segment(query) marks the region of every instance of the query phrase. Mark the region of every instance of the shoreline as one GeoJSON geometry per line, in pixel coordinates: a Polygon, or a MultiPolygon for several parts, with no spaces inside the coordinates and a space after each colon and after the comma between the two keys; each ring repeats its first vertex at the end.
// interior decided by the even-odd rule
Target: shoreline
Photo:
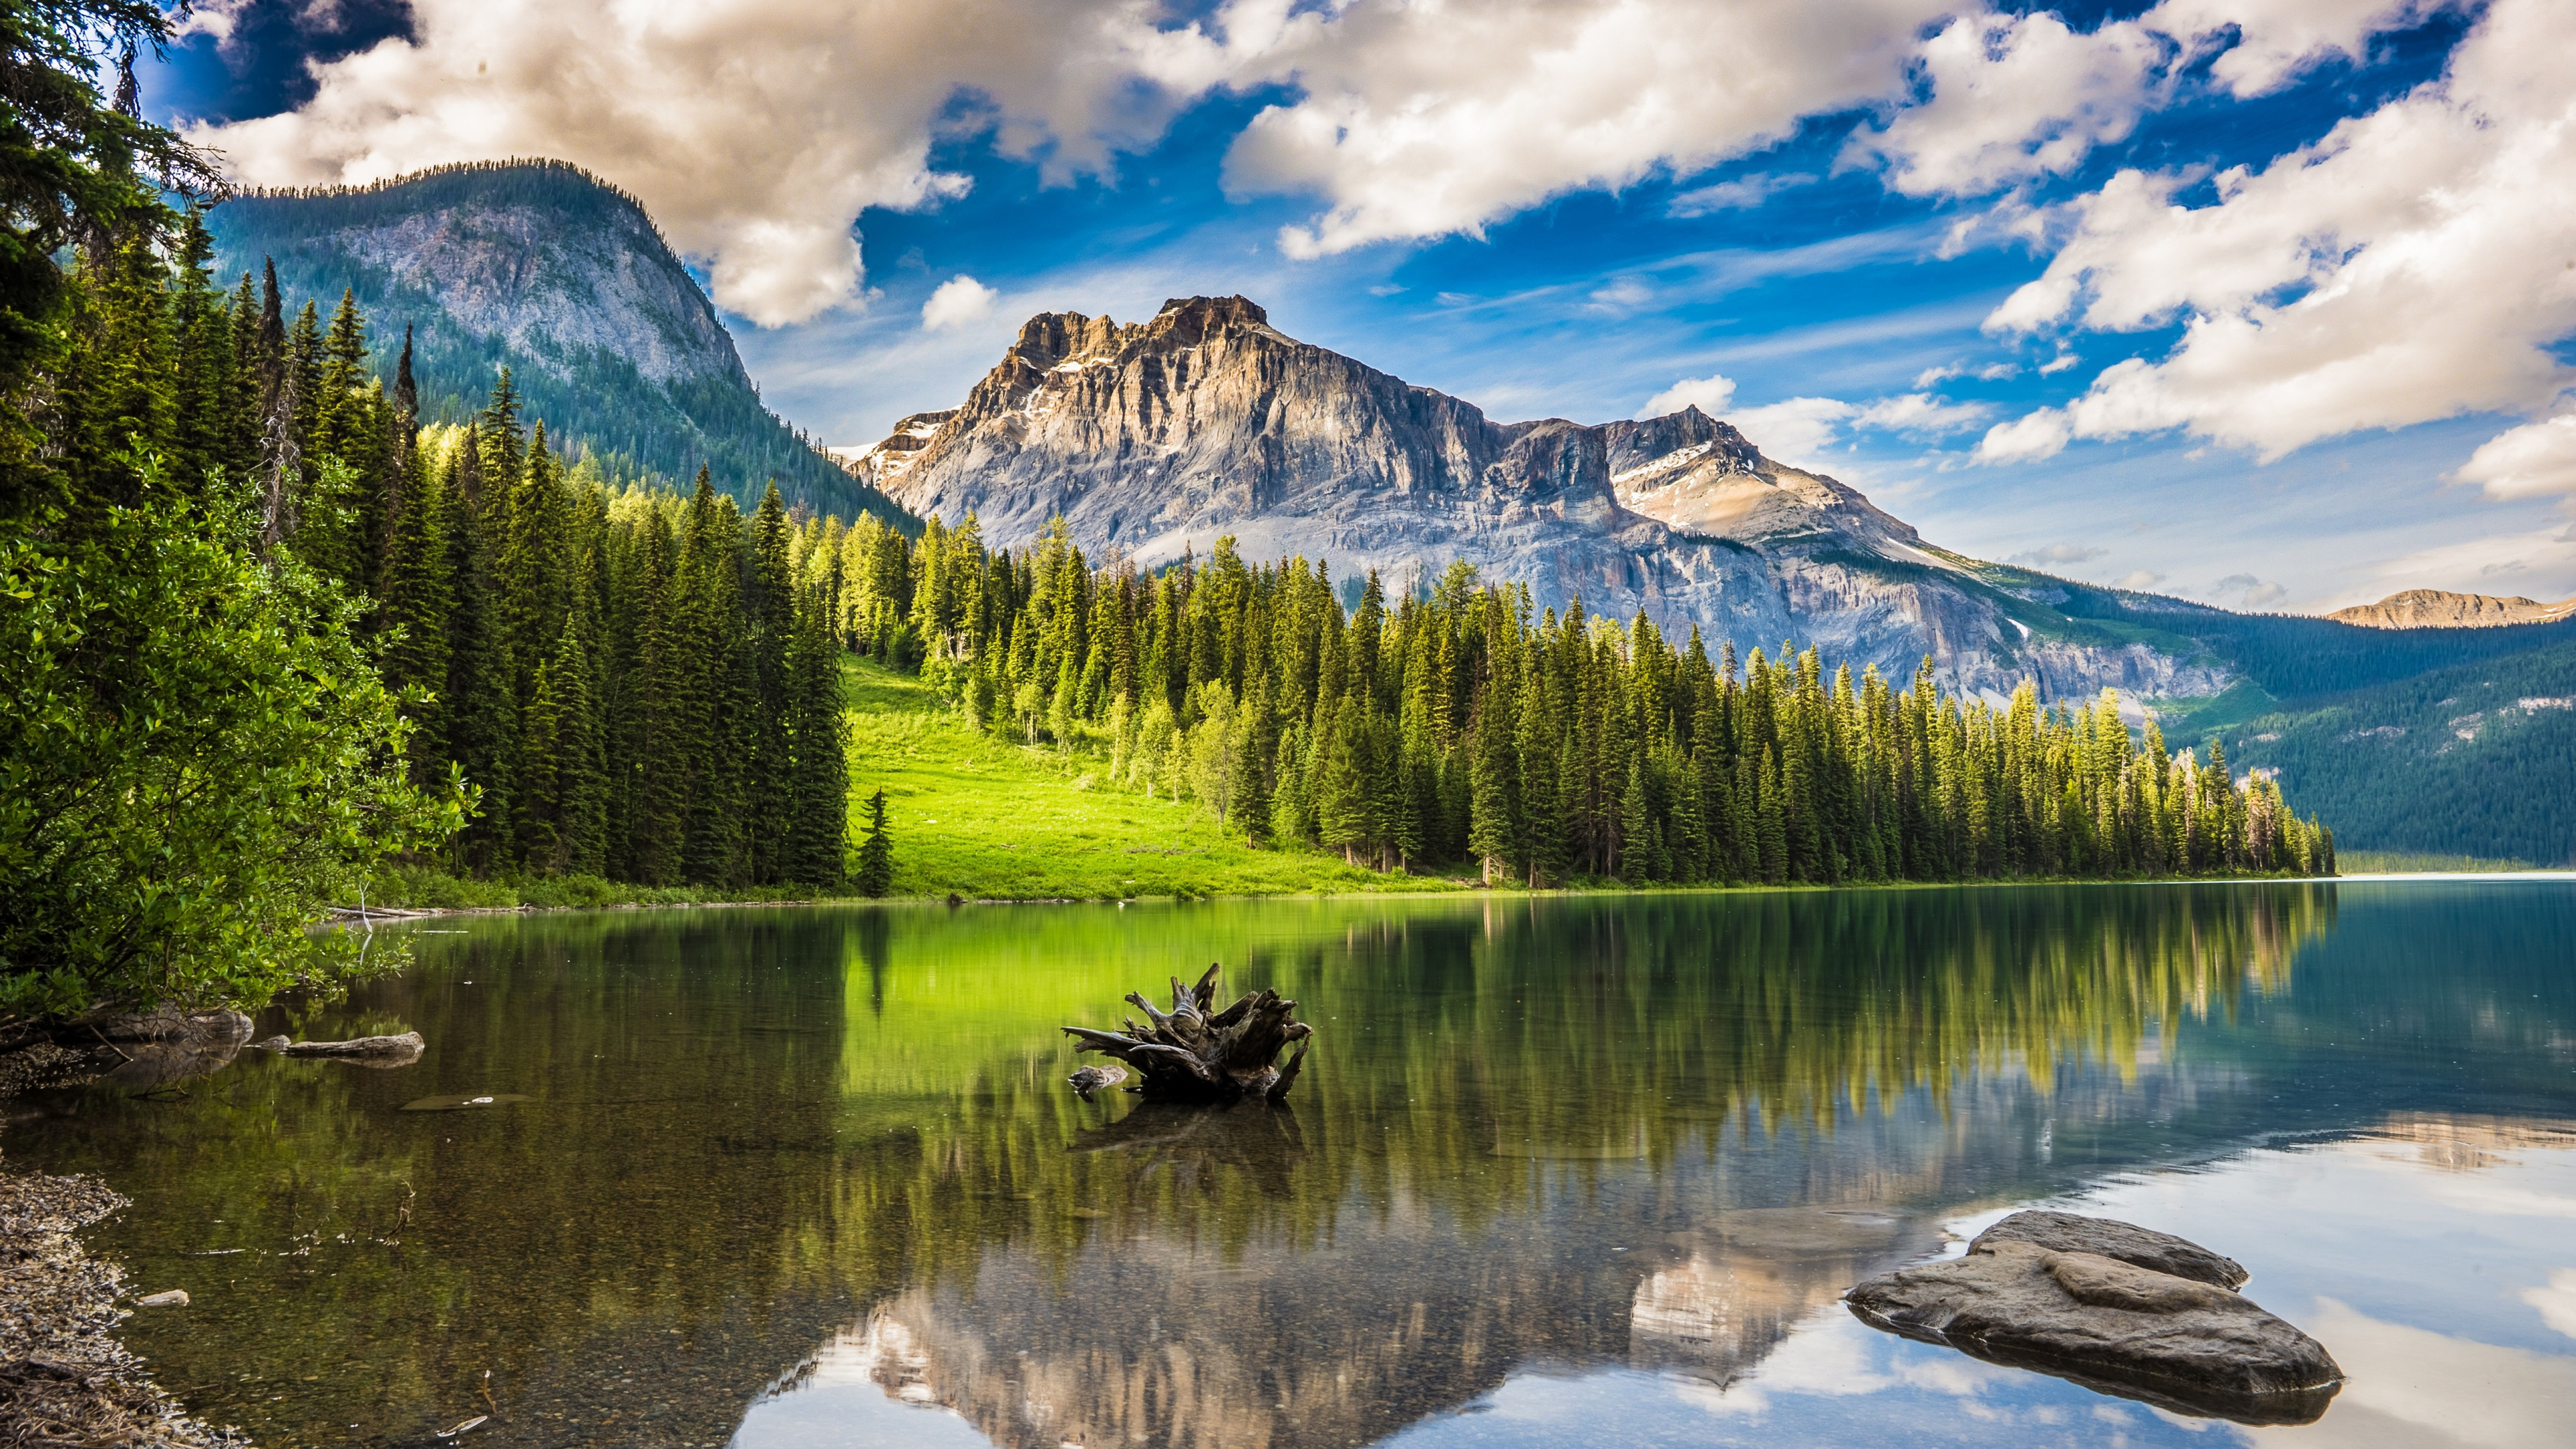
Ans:
{"type": "Polygon", "coordinates": [[[2004,888],[2383,883],[2413,880],[2506,881],[2576,881],[2576,867],[2539,867],[2512,871],[2353,872],[2331,876],[2266,875],[2162,876],[2128,878],[2052,877],[1935,881],[1545,888],[1460,884],[1449,890],[1243,893],[1118,896],[942,896],[936,895],[842,896],[475,906],[329,907],[315,928],[450,917],[595,912],[835,906],[932,907],[1059,905],[1158,905],[1245,902],[1496,899],[1526,900],[1735,894],[1740,895],[2004,888]]]}
{"type": "Polygon", "coordinates": [[[88,1175],[55,1176],[0,1167],[0,1242],[8,1259],[0,1272],[0,1419],[12,1443],[111,1444],[139,1449],[247,1449],[251,1441],[231,1427],[213,1428],[189,1416],[179,1400],[155,1383],[145,1362],[123,1346],[115,1332],[133,1310],[119,1306],[132,1297],[120,1265],[90,1256],[76,1235],[129,1204],[127,1199],[88,1175]]]}

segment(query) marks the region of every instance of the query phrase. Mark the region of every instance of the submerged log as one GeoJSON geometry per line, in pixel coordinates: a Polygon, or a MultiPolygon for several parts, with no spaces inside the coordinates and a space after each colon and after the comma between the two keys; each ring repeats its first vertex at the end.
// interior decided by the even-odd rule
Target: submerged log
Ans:
{"type": "Polygon", "coordinates": [[[1124,998],[1146,1014],[1148,1026],[1127,1018],[1117,1033],[1070,1026],[1062,1029],[1080,1041],[1077,1051],[1102,1053],[1126,1064],[1142,1080],[1133,1090],[1157,1099],[1224,1103],[1257,1096],[1273,1104],[1284,1100],[1307,1055],[1311,1026],[1294,1020],[1295,1003],[1266,988],[1242,997],[1220,1011],[1212,1011],[1220,965],[1212,964],[1194,987],[1171,977],[1173,1006],[1162,1012],[1138,992],[1124,998]],[[1278,1053],[1293,1042],[1297,1048],[1284,1066],[1277,1064],[1278,1053]]]}

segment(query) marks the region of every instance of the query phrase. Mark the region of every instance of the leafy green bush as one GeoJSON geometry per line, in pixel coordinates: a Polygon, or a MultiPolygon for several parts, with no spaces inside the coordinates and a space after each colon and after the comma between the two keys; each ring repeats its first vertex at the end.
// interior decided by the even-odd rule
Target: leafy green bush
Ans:
{"type": "Polygon", "coordinates": [[[298,979],[322,986],[356,966],[353,943],[307,930],[332,904],[353,898],[385,856],[437,843],[461,824],[469,796],[455,779],[428,790],[409,781],[402,745],[411,727],[350,632],[359,606],[288,553],[258,557],[247,503],[229,490],[197,503],[147,484],[141,504],[44,515],[0,529],[0,656],[10,660],[0,701],[0,979],[0,1011],[67,1014],[105,1005],[257,1005],[298,979]]]}

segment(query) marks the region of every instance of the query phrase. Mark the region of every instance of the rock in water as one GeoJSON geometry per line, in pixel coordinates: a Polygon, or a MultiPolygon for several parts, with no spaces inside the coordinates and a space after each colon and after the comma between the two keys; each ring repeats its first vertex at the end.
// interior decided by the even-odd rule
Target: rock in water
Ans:
{"type": "Polygon", "coordinates": [[[2248,1281],[2249,1275],[2240,1264],[2185,1239],[2117,1221],[2049,1211],[2022,1211],[2006,1218],[1982,1232],[1971,1246],[2015,1240],[2060,1252],[2094,1254],[2156,1272],[2235,1290],[2248,1281]]]}
{"type": "Polygon", "coordinates": [[[1124,1067],[1114,1063],[1103,1066],[1084,1066],[1071,1074],[1067,1081],[1084,1100],[1091,1100],[1099,1091],[1124,1081],[1128,1075],[1124,1067]]]}
{"type": "Polygon", "coordinates": [[[1946,1345],[1993,1362],[2050,1373],[2101,1391],[2192,1414],[2251,1424],[2299,1424],[2319,1418],[2341,1384],[2342,1371],[2318,1341],[2216,1282],[2141,1266],[2095,1251],[2052,1249],[2022,1233],[2156,1252],[2206,1272],[2244,1274],[2233,1262],[2187,1242],[2120,1223],[2073,1219],[2081,1228],[2055,1223],[2026,1224],[2013,1235],[1981,1234],[1964,1257],[1899,1271],[1859,1284],[1845,1296],[1853,1313],[1873,1326],[1921,1341],[1946,1345]]]}

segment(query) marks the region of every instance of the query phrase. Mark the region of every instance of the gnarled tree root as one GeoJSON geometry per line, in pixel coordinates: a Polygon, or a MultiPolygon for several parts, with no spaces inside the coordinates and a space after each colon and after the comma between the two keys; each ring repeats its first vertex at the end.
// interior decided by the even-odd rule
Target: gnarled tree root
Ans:
{"type": "Polygon", "coordinates": [[[1171,977],[1173,1006],[1167,1014],[1136,992],[1124,998],[1144,1012],[1150,1026],[1126,1018],[1117,1033],[1070,1026],[1062,1029],[1081,1041],[1078,1051],[1099,1052],[1125,1063],[1141,1080],[1131,1089],[1153,1098],[1178,1101],[1230,1102],[1256,1096],[1274,1104],[1284,1100],[1306,1058],[1312,1028],[1293,1019],[1296,1004],[1265,988],[1211,1014],[1220,966],[1213,963],[1193,988],[1171,977]],[[1284,1065],[1277,1064],[1278,1053],[1293,1042],[1297,1048],[1284,1065]]]}

